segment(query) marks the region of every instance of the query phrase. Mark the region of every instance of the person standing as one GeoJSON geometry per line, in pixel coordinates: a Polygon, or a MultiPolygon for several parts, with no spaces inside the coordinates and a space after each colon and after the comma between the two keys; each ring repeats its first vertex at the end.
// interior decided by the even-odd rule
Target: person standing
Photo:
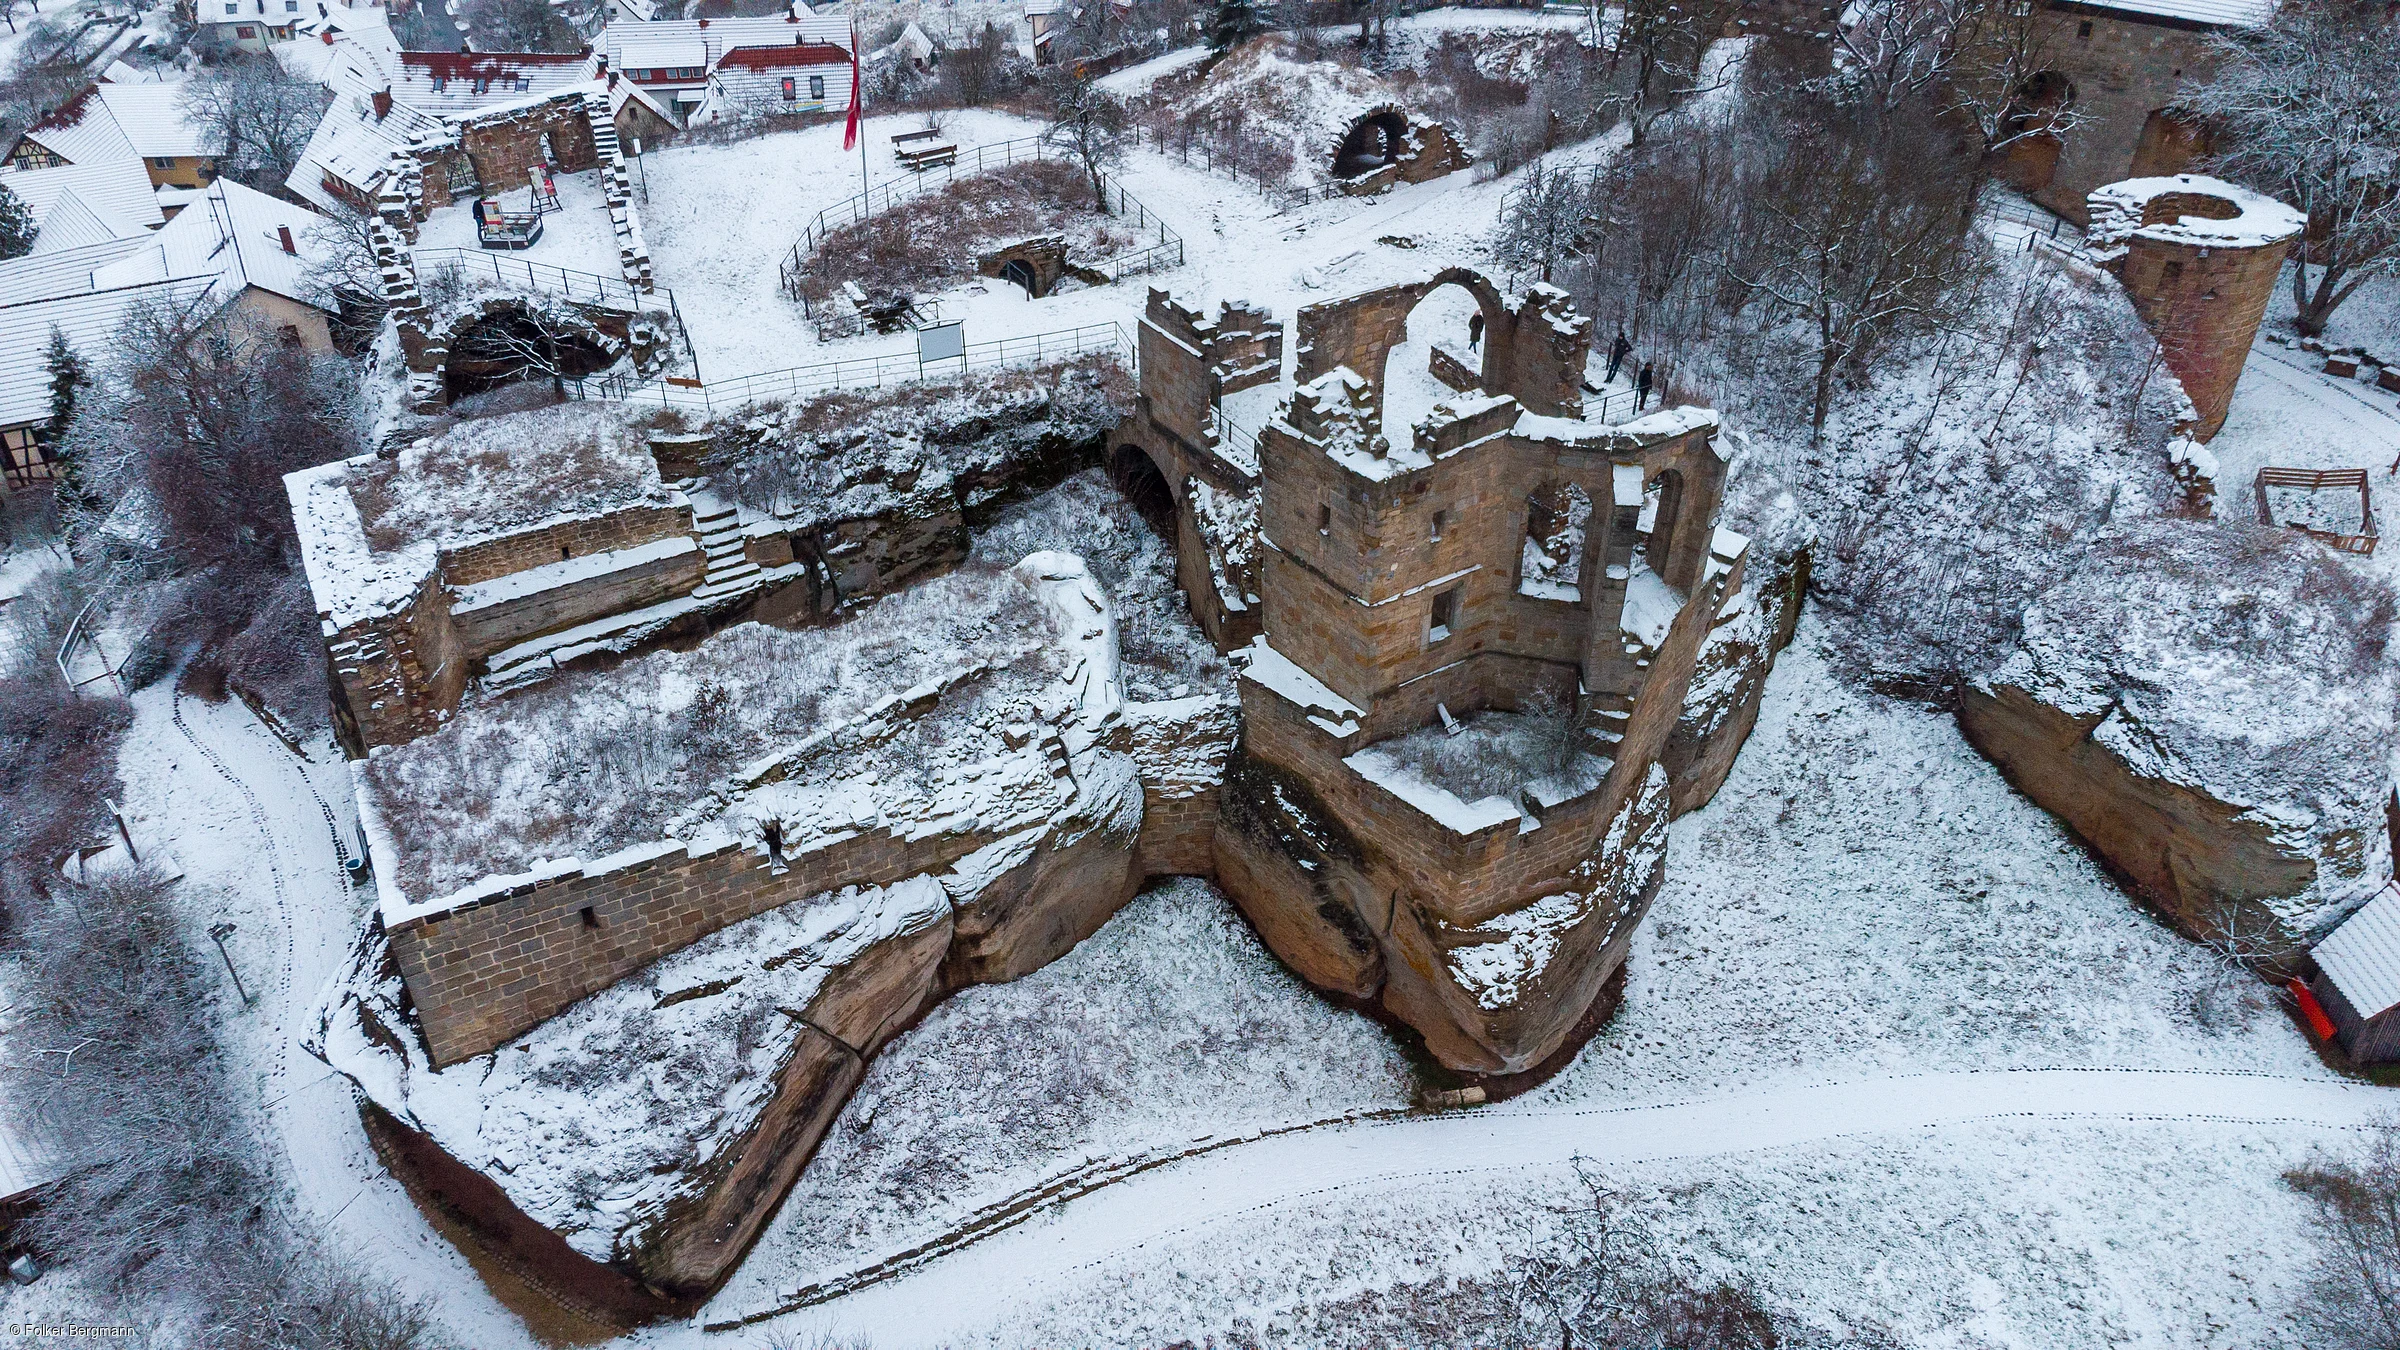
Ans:
{"type": "Polygon", "coordinates": [[[1611,347],[1609,364],[1603,383],[1611,382],[1616,378],[1627,356],[1631,353],[1632,347],[1621,326],[1611,347]]]}
{"type": "Polygon", "coordinates": [[[1653,387],[1654,375],[1652,365],[1646,361],[1640,368],[1636,388],[1637,397],[1635,411],[1639,412],[1647,402],[1653,387]]]}
{"type": "Polygon", "coordinates": [[[1478,351],[1485,328],[1485,318],[1479,310],[1470,319],[1468,326],[1470,351],[1478,351]]]}

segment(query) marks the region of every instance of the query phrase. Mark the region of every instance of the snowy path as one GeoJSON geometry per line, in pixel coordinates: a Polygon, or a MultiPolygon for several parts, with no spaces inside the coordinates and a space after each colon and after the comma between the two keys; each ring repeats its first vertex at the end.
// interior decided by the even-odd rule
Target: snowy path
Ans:
{"type": "Polygon", "coordinates": [[[363,912],[343,870],[353,836],[346,767],[328,742],[298,757],[236,700],[218,704],[178,695],[164,682],[134,695],[136,719],[119,756],[129,814],[140,832],[162,839],[188,872],[180,888],[196,938],[220,918],[236,923],[227,945],[256,1003],[231,1018],[235,1050],[255,1088],[303,1218],[371,1271],[411,1290],[435,1294],[443,1320],[480,1348],[531,1345],[523,1326],[491,1297],[464,1259],[426,1223],[402,1187],[382,1168],[366,1138],[346,1084],[300,1046],[320,989],[345,961],[363,912]]]}
{"type": "MultiPolygon", "coordinates": [[[[2359,1129],[2390,1104],[2388,1097],[2362,1084],[2231,1071],[2131,1069],[2048,1069],[1934,1074],[1788,1088],[1714,1098],[1633,1106],[1530,1110],[1497,1107],[1474,1112],[1325,1125],[1209,1150],[1067,1202],[1035,1210],[1027,1221],[796,1317],[854,1331],[872,1329],[877,1345],[937,1343],[987,1325],[1004,1309],[1024,1306],[1157,1244],[1342,1194],[1403,1188],[1430,1180],[1559,1169],[1579,1157],[1606,1167],[1729,1155],[1868,1136],[1885,1136],[1993,1122],[2138,1123],[2154,1144],[2162,1126],[2268,1125],[2335,1130],[2359,1129]]],[[[707,1310],[704,1321],[721,1324],[765,1309],[707,1310]]]]}

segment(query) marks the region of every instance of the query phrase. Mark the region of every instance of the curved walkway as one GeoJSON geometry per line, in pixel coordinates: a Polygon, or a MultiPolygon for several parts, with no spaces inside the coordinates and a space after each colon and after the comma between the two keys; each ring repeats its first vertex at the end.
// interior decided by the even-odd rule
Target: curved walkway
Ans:
{"type": "Polygon", "coordinates": [[[2396,1101],[2364,1083],[2229,1071],[2095,1068],[1967,1071],[1768,1089],[1707,1099],[1584,1108],[1494,1107],[1476,1111],[1331,1122],[1240,1140],[1203,1144],[1179,1158],[1136,1168],[1095,1187],[1067,1187],[995,1225],[922,1244],[912,1252],[820,1283],[777,1306],[704,1313],[708,1330],[726,1330],[821,1303],[846,1326],[906,1327],[936,1341],[1047,1285],[1170,1240],[1298,1202],[1428,1179],[1557,1169],[1580,1157],[1608,1167],[1736,1154],[1789,1146],[2005,1121],[2228,1125],[2354,1130],[2367,1125],[2396,1101]],[[933,1326],[935,1316],[962,1318],[956,1326],[933,1326]]]}

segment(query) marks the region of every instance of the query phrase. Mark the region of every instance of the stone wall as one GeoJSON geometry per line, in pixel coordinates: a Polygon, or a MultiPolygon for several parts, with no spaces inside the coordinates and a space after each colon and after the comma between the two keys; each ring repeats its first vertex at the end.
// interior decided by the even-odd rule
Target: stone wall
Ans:
{"type": "Polygon", "coordinates": [[[1302,307],[1294,321],[1298,348],[1296,378],[1303,385],[1339,367],[1346,367],[1380,389],[1389,352],[1407,338],[1407,317],[1432,291],[1454,283],[1475,297],[1486,323],[1478,386],[1488,392],[1509,395],[1538,415],[1580,416],[1583,365],[1590,339],[1588,317],[1575,314],[1564,292],[1539,284],[1514,307],[1489,281],[1471,270],[1453,267],[1427,280],[1302,307]]]}
{"type": "Polygon", "coordinates": [[[656,604],[693,592],[702,582],[708,560],[696,540],[686,537],[613,554],[587,555],[610,565],[605,570],[581,571],[577,560],[556,562],[502,579],[510,584],[498,595],[462,594],[452,604],[451,621],[470,657],[483,658],[529,638],[607,616],[656,604]]]}
{"type": "Polygon", "coordinates": [[[442,579],[450,587],[464,587],[563,560],[629,548],[675,535],[692,533],[694,526],[690,504],[680,499],[671,504],[637,504],[599,515],[558,521],[531,530],[442,550],[437,563],[442,579]]]}
{"type": "Polygon", "coordinates": [[[2290,241],[2284,239],[2253,247],[2167,242],[2136,233],[2125,245],[2124,254],[2110,263],[2139,315],[2158,340],[2166,365],[2180,380],[2198,415],[2192,438],[2206,443],[2221,429],[2253,341],[2274,294],[2290,241]]]}
{"type": "Polygon", "coordinates": [[[671,840],[563,873],[501,886],[440,912],[386,922],[389,938],[412,997],[429,1052],[437,1067],[485,1053],[592,993],[727,925],[801,898],[851,885],[887,885],[913,875],[940,871],[999,837],[996,832],[960,831],[913,838],[873,829],[774,865],[763,850],[730,840],[695,847],[671,840]]]}
{"type": "Polygon", "coordinates": [[[2171,173],[2188,167],[2190,148],[2153,135],[2144,162],[2137,162],[2154,115],[2173,103],[2180,85],[2206,78],[2214,64],[2205,44],[2209,26],[2161,17],[2135,16],[2124,10],[2052,0],[2038,15],[2035,38],[2051,69],[2072,85],[2071,106],[2084,118],[2063,137],[2053,167],[2027,187],[2040,203],[2081,224],[2088,218],[2087,194],[2100,186],[2129,177],[2171,173]]]}

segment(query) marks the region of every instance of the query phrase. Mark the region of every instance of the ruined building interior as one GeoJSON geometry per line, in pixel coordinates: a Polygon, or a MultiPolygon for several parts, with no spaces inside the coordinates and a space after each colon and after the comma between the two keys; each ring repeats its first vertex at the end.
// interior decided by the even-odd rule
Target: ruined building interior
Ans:
{"type": "MultiPolygon", "coordinates": [[[[1609,423],[1583,417],[1590,323],[1549,287],[1512,297],[1468,271],[1303,308],[1291,326],[1238,302],[1205,313],[1153,290],[1140,332],[1141,383],[1103,451],[1132,502],[1170,531],[1194,620],[1240,670],[1239,692],[1140,703],[1122,693],[1110,600],[1073,555],[1037,552],[1012,573],[1034,607],[998,602],[989,626],[1056,635],[948,669],[883,673],[910,681],[793,741],[761,740],[698,798],[651,789],[565,858],[490,852],[501,839],[448,821],[465,765],[549,754],[506,730],[511,704],[563,666],[598,663],[590,688],[646,677],[629,655],[674,641],[703,669],[728,642],[806,644],[838,597],[886,596],[865,614],[941,606],[966,533],[952,480],[920,465],[873,489],[875,518],[806,528],[744,508],[727,521],[748,542],[754,599],[711,607],[714,501],[691,460],[706,432],[657,431],[600,410],[545,413],[569,462],[606,469],[578,498],[471,483],[458,502],[411,476],[423,457],[489,459],[445,440],[293,476],[291,488],[351,734],[372,747],[359,798],[382,899],[349,978],[329,1000],[316,1048],[361,1087],[386,1161],[490,1252],[569,1305],[622,1326],[688,1307],[723,1282],[788,1190],[876,1051],[957,988],[1017,977],[1063,955],[1156,875],[1213,876],[1280,958],[1325,993],[1403,1025],[1449,1070],[1503,1092],[1564,1061],[1611,1009],[1629,939],[1661,881],[1674,776],[1664,763],[1702,645],[1740,584],[1747,543],[1715,523],[1726,476],[1712,412],[1674,407],[1609,423]],[[638,1159],[602,1141],[625,1066],[582,1058],[611,1006],[652,1001],[696,1039],[765,998],[797,1020],[765,1042],[732,1042],[672,1125],[645,1101],[638,1159]],[[1423,767],[1443,754],[1485,767],[1471,783],[1423,767]],[[526,1164],[524,1138],[585,1141],[526,1164]],[[532,646],[557,655],[536,666],[499,657],[532,646]],[[578,1074],[594,1084],[563,1097],[544,1085],[578,1074]]],[[[1721,776],[1732,755],[1685,743],[1685,774],[1721,776]]],[[[500,472],[539,474],[532,451],[500,472]]]]}

